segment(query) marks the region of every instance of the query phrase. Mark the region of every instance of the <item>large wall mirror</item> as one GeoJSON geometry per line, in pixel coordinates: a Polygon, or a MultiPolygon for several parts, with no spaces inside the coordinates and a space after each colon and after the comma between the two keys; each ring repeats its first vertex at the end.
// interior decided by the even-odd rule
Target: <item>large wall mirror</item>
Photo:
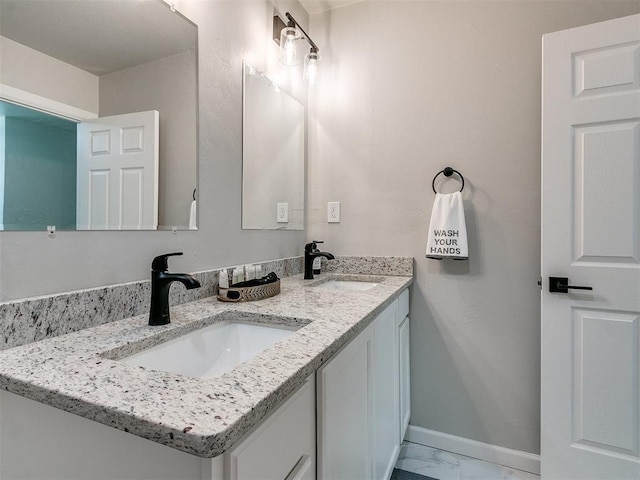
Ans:
{"type": "Polygon", "coordinates": [[[266,76],[245,62],[243,81],[243,160],[242,227],[246,229],[304,230],[304,202],[305,196],[304,183],[305,161],[305,108],[303,104],[277,85],[266,76]]]}
{"type": "Polygon", "coordinates": [[[197,26],[161,0],[0,0],[0,224],[3,230],[45,230],[49,225],[61,230],[117,230],[196,229],[197,143],[198,101],[197,96],[197,26]]]}

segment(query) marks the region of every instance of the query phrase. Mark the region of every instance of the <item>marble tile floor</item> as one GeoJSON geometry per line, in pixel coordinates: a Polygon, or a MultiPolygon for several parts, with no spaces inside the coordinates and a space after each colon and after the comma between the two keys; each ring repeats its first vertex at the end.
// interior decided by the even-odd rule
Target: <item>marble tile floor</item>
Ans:
{"type": "Polygon", "coordinates": [[[540,476],[484,461],[409,442],[404,442],[395,468],[442,480],[539,480],[540,476]]]}

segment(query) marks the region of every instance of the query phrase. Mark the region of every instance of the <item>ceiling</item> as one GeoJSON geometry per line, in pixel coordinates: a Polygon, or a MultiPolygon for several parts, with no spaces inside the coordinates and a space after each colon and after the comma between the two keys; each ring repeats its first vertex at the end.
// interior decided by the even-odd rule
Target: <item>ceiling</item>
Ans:
{"type": "Polygon", "coordinates": [[[365,0],[298,0],[309,14],[314,14],[341,7],[347,5],[364,1],[365,0]]]}
{"type": "Polygon", "coordinates": [[[99,76],[108,73],[180,53],[195,47],[197,31],[194,25],[183,17],[172,12],[165,3],[158,0],[121,1],[105,0],[0,0],[0,32],[5,37],[99,76]]]}

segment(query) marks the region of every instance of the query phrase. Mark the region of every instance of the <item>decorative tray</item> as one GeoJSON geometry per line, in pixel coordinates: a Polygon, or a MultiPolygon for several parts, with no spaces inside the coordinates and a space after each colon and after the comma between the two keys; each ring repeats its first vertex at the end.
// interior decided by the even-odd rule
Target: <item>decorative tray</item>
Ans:
{"type": "Polygon", "coordinates": [[[279,294],[281,290],[280,287],[280,280],[278,279],[277,281],[263,285],[247,287],[237,287],[231,286],[228,288],[219,288],[217,299],[224,302],[236,302],[255,301],[271,297],[279,294]]]}

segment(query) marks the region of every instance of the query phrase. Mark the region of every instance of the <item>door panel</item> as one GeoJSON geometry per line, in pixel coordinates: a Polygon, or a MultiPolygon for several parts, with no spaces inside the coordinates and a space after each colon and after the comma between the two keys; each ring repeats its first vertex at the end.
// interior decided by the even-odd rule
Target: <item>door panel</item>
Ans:
{"type": "Polygon", "coordinates": [[[638,457],[640,430],[638,414],[639,401],[638,334],[638,315],[607,311],[583,309],[573,309],[573,348],[574,354],[573,377],[574,441],[577,445],[598,449],[605,453],[621,453],[638,457]]]}
{"type": "Polygon", "coordinates": [[[135,229],[140,227],[144,222],[144,175],[145,173],[144,168],[123,168],[121,172],[121,187],[120,218],[122,219],[121,226],[124,229],[135,229]]]}
{"type": "Polygon", "coordinates": [[[575,229],[576,249],[575,260],[604,261],[638,262],[638,203],[638,152],[640,137],[638,133],[640,122],[634,120],[630,122],[619,122],[585,126],[579,126],[574,129],[575,147],[575,229]]]}
{"type": "Polygon", "coordinates": [[[89,199],[88,212],[89,216],[87,225],[91,225],[93,229],[106,229],[109,221],[110,190],[110,170],[94,170],[90,172],[89,190],[88,195],[89,199]]]}
{"type": "Polygon", "coordinates": [[[575,96],[598,95],[636,89],[640,86],[640,69],[637,68],[640,63],[640,42],[632,42],[628,44],[623,44],[589,50],[576,53],[573,58],[575,85],[575,96]]]}

